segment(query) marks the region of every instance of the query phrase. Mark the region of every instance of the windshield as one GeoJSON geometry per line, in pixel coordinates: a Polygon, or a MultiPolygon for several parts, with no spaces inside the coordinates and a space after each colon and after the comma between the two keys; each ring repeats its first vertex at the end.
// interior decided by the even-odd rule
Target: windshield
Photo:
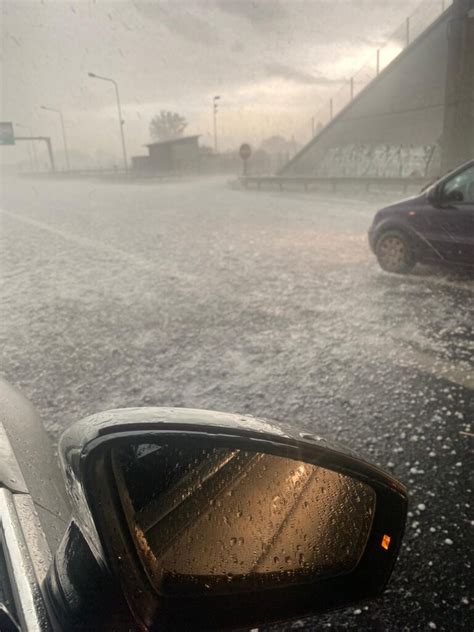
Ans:
{"type": "Polygon", "coordinates": [[[410,489],[410,510],[402,551],[385,598],[305,621],[310,628],[377,630],[469,629],[469,548],[474,386],[474,167],[458,175],[445,205],[419,192],[432,189],[441,176],[474,158],[473,0],[5,0],[1,3],[0,226],[0,311],[1,375],[32,399],[55,445],[63,429],[90,413],[123,407],[170,406],[237,412],[299,425],[302,433],[340,442],[396,476],[410,489]]]}

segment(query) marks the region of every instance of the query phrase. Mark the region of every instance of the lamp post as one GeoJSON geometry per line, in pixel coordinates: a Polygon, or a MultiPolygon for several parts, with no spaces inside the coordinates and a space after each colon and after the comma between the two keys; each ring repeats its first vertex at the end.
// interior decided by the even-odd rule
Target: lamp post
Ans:
{"type": "Polygon", "coordinates": [[[117,82],[113,79],[102,76],[96,75],[95,73],[89,72],[88,75],[89,77],[110,82],[114,85],[115,89],[119,122],[119,126],[121,138],[123,157],[124,167],[125,171],[128,171],[127,155],[123,128],[124,122],[122,115],[120,99],[118,86],[117,82]]]}
{"type": "Polygon", "coordinates": [[[49,107],[42,105],[41,109],[59,114],[61,122],[62,131],[64,148],[67,168],[67,170],[70,170],[70,165],[68,149],[65,129],[64,122],[63,114],[60,110],[49,107]]]}
{"type": "Polygon", "coordinates": [[[218,150],[217,131],[217,123],[218,101],[221,97],[218,95],[213,97],[213,112],[214,134],[214,150],[217,155],[218,150]]]}

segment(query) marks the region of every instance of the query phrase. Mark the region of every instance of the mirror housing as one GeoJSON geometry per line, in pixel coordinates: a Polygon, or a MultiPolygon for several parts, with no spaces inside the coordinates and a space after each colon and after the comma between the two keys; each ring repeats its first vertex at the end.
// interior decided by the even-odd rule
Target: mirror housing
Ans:
{"type": "Polygon", "coordinates": [[[446,195],[444,191],[442,186],[437,186],[427,192],[427,199],[433,206],[437,207],[441,207],[445,205],[449,205],[458,202],[462,202],[464,198],[463,194],[460,190],[456,190],[450,191],[450,193],[446,195]]]}
{"type": "MultiPolygon", "coordinates": [[[[115,584],[143,628],[188,629],[226,629],[257,626],[266,623],[307,616],[377,596],[384,590],[399,552],[406,518],[407,502],[406,489],[395,479],[378,468],[357,457],[352,451],[291,427],[251,417],[190,409],[144,408],[107,411],[78,422],[66,431],[60,441],[60,456],[73,509],[73,518],[101,574],[115,584]],[[374,492],[374,507],[362,552],[350,570],[327,576],[308,577],[305,581],[272,581],[273,574],[261,589],[245,589],[245,582],[225,591],[204,594],[190,590],[167,593],[154,584],[146,560],[138,554],[136,529],[131,529],[125,515],[111,458],[112,452],[140,444],[160,446],[171,441],[180,445],[201,444],[208,450],[248,451],[268,458],[279,457],[285,464],[289,460],[304,466],[328,470],[335,476],[352,479],[357,486],[367,486],[374,492]]],[[[56,569],[54,582],[49,582],[53,600],[61,599],[61,569],[56,569]]],[[[337,536],[339,525],[334,523],[333,530],[337,536]]]]}
{"type": "Polygon", "coordinates": [[[457,189],[452,189],[448,194],[444,195],[443,196],[443,201],[446,202],[462,202],[464,199],[464,195],[461,190],[457,189]]]}
{"type": "Polygon", "coordinates": [[[432,190],[428,194],[428,200],[435,206],[440,206],[444,205],[458,202],[462,202],[464,198],[462,191],[455,189],[446,194],[441,184],[432,190]]]}

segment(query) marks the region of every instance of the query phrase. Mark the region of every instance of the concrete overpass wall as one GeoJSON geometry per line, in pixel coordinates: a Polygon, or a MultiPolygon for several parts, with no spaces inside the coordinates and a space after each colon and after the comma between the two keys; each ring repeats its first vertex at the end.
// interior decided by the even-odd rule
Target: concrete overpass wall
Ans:
{"type": "Polygon", "coordinates": [[[279,173],[286,175],[387,175],[433,175],[439,171],[439,149],[438,144],[442,134],[445,110],[444,106],[448,50],[448,26],[453,13],[450,8],[406,49],[305,147],[279,173]]]}

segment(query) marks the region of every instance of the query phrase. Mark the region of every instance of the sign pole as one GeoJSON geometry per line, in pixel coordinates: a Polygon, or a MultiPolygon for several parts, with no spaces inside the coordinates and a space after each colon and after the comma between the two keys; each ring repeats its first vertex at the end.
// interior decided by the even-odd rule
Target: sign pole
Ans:
{"type": "Polygon", "coordinates": [[[54,157],[51,140],[50,137],[20,137],[16,136],[14,141],[44,141],[47,146],[49,156],[51,168],[51,172],[54,173],[56,172],[54,157]]]}
{"type": "Polygon", "coordinates": [[[240,146],[239,151],[240,158],[242,159],[243,163],[243,177],[247,177],[247,162],[250,157],[252,152],[251,147],[248,143],[245,143],[240,146]]]}

